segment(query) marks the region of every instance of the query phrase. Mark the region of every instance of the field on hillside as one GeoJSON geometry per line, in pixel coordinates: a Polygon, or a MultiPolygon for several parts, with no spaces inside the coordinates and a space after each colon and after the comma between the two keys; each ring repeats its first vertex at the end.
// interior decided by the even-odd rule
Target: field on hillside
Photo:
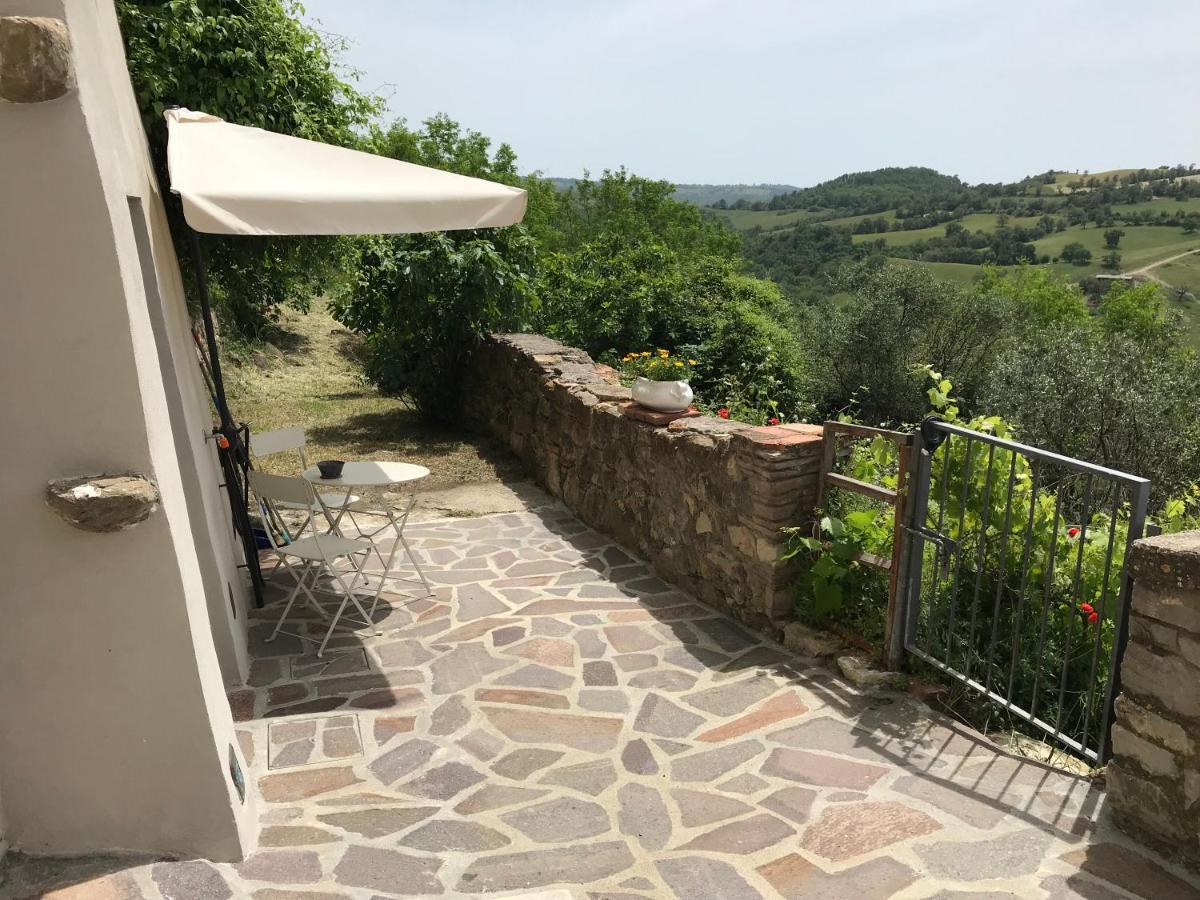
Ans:
{"type": "Polygon", "coordinates": [[[1200,299],[1200,253],[1191,256],[1165,264],[1154,269],[1153,274],[1160,279],[1175,288],[1180,288],[1188,291],[1200,299]]]}
{"type": "MultiPolygon", "coordinates": [[[[1118,249],[1122,259],[1122,272],[1137,269],[1161,259],[1200,247],[1200,234],[1185,235],[1180,228],[1169,226],[1137,226],[1123,228],[1125,235],[1121,238],[1118,249]]],[[[1100,259],[1108,252],[1103,235],[1105,229],[1094,227],[1075,227],[1046,237],[1036,242],[1035,247],[1039,255],[1058,256],[1066,243],[1079,242],[1093,253],[1093,262],[1087,266],[1076,266],[1068,264],[1058,264],[1061,271],[1069,273],[1090,274],[1100,270],[1100,259]]]]}
{"type": "Polygon", "coordinates": [[[1200,198],[1189,198],[1182,201],[1164,197],[1160,197],[1149,201],[1115,206],[1114,211],[1120,213],[1150,213],[1156,215],[1164,212],[1169,215],[1174,214],[1200,212],[1200,198]]]}
{"type": "Polygon", "coordinates": [[[761,227],[768,230],[791,226],[819,218],[824,214],[805,210],[724,210],[710,208],[706,211],[726,220],[736,230],[745,231],[755,227],[761,227]]]}
{"type": "MultiPolygon", "coordinates": [[[[874,239],[883,238],[892,246],[907,246],[920,240],[944,236],[947,223],[926,228],[873,234],[856,234],[851,239],[856,243],[868,242],[874,239]]],[[[990,233],[998,227],[998,215],[991,213],[975,213],[954,221],[960,224],[969,232],[982,231],[990,233]]],[[[1011,227],[1020,226],[1031,226],[1039,220],[1040,216],[1010,217],[1007,224],[1011,227]]]]}

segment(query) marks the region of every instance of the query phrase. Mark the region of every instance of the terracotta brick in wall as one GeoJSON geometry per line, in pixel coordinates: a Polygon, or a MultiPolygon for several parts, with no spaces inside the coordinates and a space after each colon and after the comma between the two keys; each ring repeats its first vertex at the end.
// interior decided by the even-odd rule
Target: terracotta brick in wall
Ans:
{"type": "Polygon", "coordinates": [[[494,335],[479,353],[464,386],[470,397],[468,419],[473,428],[496,435],[527,463],[539,483],[566,503],[582,520],[646,557],[665,579],[759,628],[778,622],[790,614],[792,565],[781,560],[780,528],[808,520],[814,508],[823,437],[821,426],[799,425],[760,428],[704,416],[678,420],[661,428],[623,416],[620,405],[630,400],[629,390],[620,385],[611,369],[596,365],[585,353],[536,334],[494,335]]]}

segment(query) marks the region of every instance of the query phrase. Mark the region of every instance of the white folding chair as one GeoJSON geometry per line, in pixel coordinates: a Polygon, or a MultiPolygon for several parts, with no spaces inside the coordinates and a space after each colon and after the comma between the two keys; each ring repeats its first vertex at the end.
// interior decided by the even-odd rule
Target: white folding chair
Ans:
{"type": "Polygon", "coordinates": [[[417,493],[413,482],[402,485],[400,493],[384,494],[384,503],[381,508],[362,500],[346,505],[345,510],[334,515],[334,529],[337,530],[342,514],[348,515],[360,536],[370,540],[382,567],[381,579],[374,595],[376,603],[387,581],[396,581],[415,584],[417,580],[392,574],[392,563],[401,547],[416,573],[426,596],[434,596],[434,592],[415,554],[408,543],[404,531],[417,499],[417,493]],[[386,558],[373,539],[390,528],[394,536],[392,547],[386,558]],[[365,529],[355,517],[355,513],[384,521],[372,530],[365,529]]]}
{"type": "MultiPolygon", "coordinates": [[[[355,592],[361,581],[365,587],[367,579],[363,569],[367,556],[375,550],[370,540],[349,538],[330,533],[321,533],[314,520],[321,508],[311,484],[301,477],[279,476],[251,470],[249,474],[251,487],[257,499],[271,511],[278,504],[287,504],[289,508],[306,510],[305,520],[298,528],[290,530],[286,542],[281,542],[269,522],[266,528],[268,539],[281,567],[293,578],[295,585],[289,595],[279,620],[267,642],[271,642],[280,633],[298,595],[303,593],[309,606],[330,622],[316,654],[320,659],[347,606],[352,604],[366,627],[375,629],[373,618],[377,602],[377,595],[368,614],[355,592]],[[340,588],[341,598],[338,608],[331,616],[317,600],[313,592],[323,575],[328,577],[340,588]],[[347,585],[345,574],[333,564],[340,559],[348,560],[352,568],[353,576],[347,585]],[[292,558],[301,561],[295,566],[291,563],[292,558]]],[[[314,640],[309,634],[284,632],[304,640],[314,640]]]]}
{"type": "MultiPolygon", "coordinates": [[[[301,472],[308,468],[305,451],[306,435],[303,428],[293,427],[252,434],[250,440],[250,452],[255,459],[286,452],[294,452],[298,455],[301,472]]],[[[319,494],[320,506],[323,514],[332,529],[334,522],[329,514],[361,501],[360,497],[354,494],[330,492],[319,494]]],[[[281,509],[297,509],[294,504],[281,502],[276,505],[281,509]]]]}

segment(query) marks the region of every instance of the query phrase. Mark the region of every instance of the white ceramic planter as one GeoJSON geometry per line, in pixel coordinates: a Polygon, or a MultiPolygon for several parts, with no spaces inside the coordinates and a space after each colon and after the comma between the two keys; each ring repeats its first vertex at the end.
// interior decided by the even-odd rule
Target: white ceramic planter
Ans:
{"type": "Polygon", "coordinates": [[[635,379],[632,389],[633,399],[643,406],[657,411],[670,413],[686,411],[691,404],[694,395],[689,385],[682,381],[653,381],[640,376],[635,379]]]}

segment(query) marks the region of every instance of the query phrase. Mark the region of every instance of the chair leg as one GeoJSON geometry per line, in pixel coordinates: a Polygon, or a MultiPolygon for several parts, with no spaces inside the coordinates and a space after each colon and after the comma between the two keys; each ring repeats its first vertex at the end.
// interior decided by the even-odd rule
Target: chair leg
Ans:
{"type": "Polygon", "coordinates": [[[403,546],[406,554],[424,585],[427,595],[432,596],[434,593],[425,575],[402,532],[397,537],[403,546]]]}
{"type": "MultiPolygon", "coordinates": [[[[334,576],[343,590],[346,596],[353,604],[363,619],[365,626],[374,630],[377,636],[382,635],[383,631],[375,627],[372,616],[367,614],[359,601],[357,594],[351,589],[346,587],[345,583],[340,573],[335,572],[334,576]]],[[[359,567],[356,571],[356,576],[352,583],[355,587],[357,584],[357,576],[362,573],[361,562],[359,567]]],[[[343,601],[343,609],[345,604],[343,601]]]]}
{"type": "Polygon", "coordinates": [[[328,642],[333,633],[340,618],[348,602],[349,597],[343,597],[342,601],[329,626],[319,646],[316,654],[317,658],[322,658],[328,642]]]}
{"type": "Polygon", "coordinates": [[[267,643],[273,642],[281,629],[293,605],[297,595],[303,587],[304,575],[297,576],[292,568],[284,562],[286,569],[296,582],[287,599],[284,610],[271,634],[265,641],[267,643]]]}

